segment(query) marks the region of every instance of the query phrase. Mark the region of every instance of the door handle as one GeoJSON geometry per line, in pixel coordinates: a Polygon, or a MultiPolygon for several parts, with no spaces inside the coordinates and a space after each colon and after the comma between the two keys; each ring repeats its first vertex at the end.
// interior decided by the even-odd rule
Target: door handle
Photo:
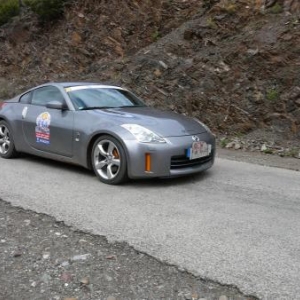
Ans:
{"type": "Polygon", "coordinates": [[[25,119],[27,114],[28,108],[29,107],[24,107],[23,111],[22,112],[22,119],[25,119]]]}

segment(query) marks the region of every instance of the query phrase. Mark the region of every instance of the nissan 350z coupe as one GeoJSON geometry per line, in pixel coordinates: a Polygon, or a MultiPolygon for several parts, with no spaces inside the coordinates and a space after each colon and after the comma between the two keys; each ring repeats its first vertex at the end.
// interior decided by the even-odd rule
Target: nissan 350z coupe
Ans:
{"type": "Polygon", "coordinates": [[[49,83],[35,87],[10,100],[0,103],[0,157],[5,158],[14,158],[21,152],[80,165],[92,169],[101,181],[108,184],[118,184],[130,178],[174,177],[201,172],[211,167],[214,163],[215,151],[215,137],[205,125],[198,120],[171,112],[161,111],[147,106],[136,96],[126,89],[120,87],[93,83],[70,82],[66,83],[49,83]]]}

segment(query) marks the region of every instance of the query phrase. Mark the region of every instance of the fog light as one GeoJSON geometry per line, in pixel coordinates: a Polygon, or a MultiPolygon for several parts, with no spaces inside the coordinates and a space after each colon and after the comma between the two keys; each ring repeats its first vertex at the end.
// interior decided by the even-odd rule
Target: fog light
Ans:
{"type": "Polygon", "coordinates": [[[151,170],[151,155],[148,153],[146,153],[145,156],[145,170],[146,172],[150,172],[151,170]]]}

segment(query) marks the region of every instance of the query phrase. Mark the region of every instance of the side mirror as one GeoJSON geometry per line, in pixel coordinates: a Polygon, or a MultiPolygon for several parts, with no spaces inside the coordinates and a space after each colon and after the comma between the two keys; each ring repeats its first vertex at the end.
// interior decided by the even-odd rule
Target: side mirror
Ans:
{"type": "Polygon", "coordinates": [[[60,110],[64,110],[68,109],[67,105],[66,104],[59,101],[51,101],[47,103],[46,106],[47,108],[60,110]]]}

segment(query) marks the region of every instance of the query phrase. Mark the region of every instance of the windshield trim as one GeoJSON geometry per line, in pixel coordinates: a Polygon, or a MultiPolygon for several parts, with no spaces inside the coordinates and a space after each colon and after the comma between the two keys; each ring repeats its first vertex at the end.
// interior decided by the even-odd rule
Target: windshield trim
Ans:
{"type": "Polygon", "coordinates": [[[67,93],[69,92],[81,90],[86,89],[115,89],[127,91],[127,90],[120,87],[115,86],[103,85],[80,85],[76,86],[66,87],[65,90],[67,93]]]}

